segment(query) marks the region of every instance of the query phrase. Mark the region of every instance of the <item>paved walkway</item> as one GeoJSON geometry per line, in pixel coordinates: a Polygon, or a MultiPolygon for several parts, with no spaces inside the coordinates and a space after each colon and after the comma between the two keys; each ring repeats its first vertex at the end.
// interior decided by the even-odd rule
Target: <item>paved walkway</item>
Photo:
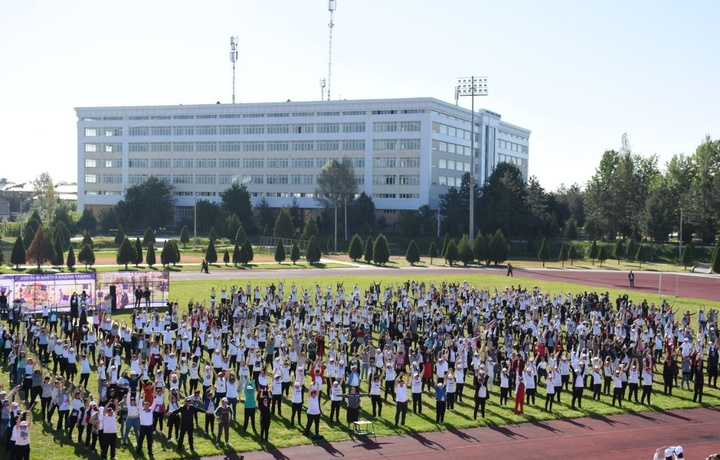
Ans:
{"type": "Polygon", "coordinates": [[[366,440],[356,440],[300,446],[283,449],[270,448],[262,451],[212,457],[203,460],[312,460],[332,459],[355,460],[392,459],[436,460],[441,456],[445,458],[480,459],[599,459],[651,459],[657,447],[682,444],[687,459],[701,459],[720,450],[720,408],[699,408],[672,412],[664,411],[605,417],[571,419],[459,430],[451,428],[441,432],[403,435],[366,440]]]}

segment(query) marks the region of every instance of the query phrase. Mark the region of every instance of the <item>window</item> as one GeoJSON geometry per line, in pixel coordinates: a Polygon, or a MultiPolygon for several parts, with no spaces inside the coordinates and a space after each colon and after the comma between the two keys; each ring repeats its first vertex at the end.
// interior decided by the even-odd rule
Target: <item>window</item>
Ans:
{"type": "Polygon", "coordinates": [[[196,134],[199,135],[216,135],[217,133],[217,127],[213,126],[200,126],[196,127],[196,134]]]}
{"type": "Polygon", "coordinates": [[[216,182],[216,176],[214,175],[196,175],[195,179],[195,183],[198,184],[215,184],[216,182]]]}
{"type": "Polygon", "coordinates": [[[398,185],[419,185],[419,175],[400,175],[398,179],[399,179],[398,183],[400,184],[398,185]]]}
{"type": "Polygon", "coordinates": [[[448,160],[447,163],[447,169],[454,170],[455,170],[455,161],[453,160],[448,160]]]}
{"type": "Polygon", "coordinates": [[[272,118],[277,118],[288,117],[289,115],[289,113],[271,113],[267,115],[267,117],[272,118]]]}
{"type": "Polygon", "coordinates": [[[239,126],[221,126],[220,129],[220,135],[237,135],[241,133],[241,127],[239,126]]]}
{"type": "Polygon", "coordinates": [[[363,122],[358,122],[356,123],[344,123],[343,126],[343,132],[346,133],[361,133],[365,132],[365,123],[363,122]]]}
{"type": "Polygon", "coordinates": [[[219,151],[226,152],[240,151],[241,149],[241,143],[239,142],[220,142],[219,145],[219,151]]]}
{"type": "Polygon", "coordinates": [[[173,167],[176,168],[192,168],[193,166],[193,159],[177,159],[177,158],[173,160],[173,167]]]}
{"type": "Polygon", "coordinates": [[[241,160],[238,158],[223,158],[219,159],[218,164],[219,168],[226,169],[235,169],[240,168],[241,164],[241,160]]]}
{"type": "Polygon", "coordinates": [[[289,144],[288,142],[280,141],[272,141],[267,143],[267,150],[270,151],[288,151],[289,149],[289,144]]]}
{"type": "Polygon", "coordinates": [[[142,184],[149,176],[146,174],[133,174],[129,175],[129,182],[131,185],[135,185],[142,184]]]}
{"type": "Polygon", "coordinates": [[[171,135],[171,128],[169,127],[152,127],[150,130],[150,135],[156,136],[160,136],[160,135],[164,136],[171,135]]]}
{"type": "Polygon", "coordinates": [[[263,151],[264,149],[264,143],[262,142],[244,142],[243,145],[243,151],[263,151]]]}
{"type": "Polygon", "coordinates": [[[97,152],[98,150],[99,144],[85,144],[85,152],[97,152]]]}
{"type": "Polygon", "coordinates": [[[114,152],[122,152],[122,144],[118,143],[106,143],[104,147],[104,151],[109,153],[114,152]]]}
{"type": "Polygon", "coordinates": [[[122,166],[122,160],[120,159],[108,159],[106,160],[105,161],[105,168],[121,168],[122,166]]]}
{"type": "Polygon", "coordinates": [[[243,114],[243,118],[260,118],[265,117],[265,114],[259,113],[252,113],[250,114],[243,114]]]}
{"type": "Polygon", "coordinates": [[[415,157],[401,157],[400,160],[399,166],[402,168],[415,168],[420,167],[420,159],[415,157]]]}
{"type": "Polygon", "coordinates": [[[376,132],[393,132],[397,131],[397,122],[376,122],[374,123],[373,124],[373,130],[376,132]]]}
{"type": "Polygon", "coordinates": [[[315,167],[319,169],[323,168],[323,167],[331,161],[329,158],[315,158],[315,167]]]}
{"type": "Polygon", "coordinates": [[[447,185],[447,177],[445,176],[438,176],[438,185],[444,186],[447,185]]]}
{"type": "Polygon", "coordinates": [[[314,179],[313,175],[292,175],[291,178],[291,184],[296,185],[313,185],[314,181],[314,179]]]}
{"type": "Polygon", "coordinates": [[[419,132],[421,128],[421,123],[418,121],[413,121],[411,122],[401,122],[400,125],[400,131],[407,132],[419,132]]]}
{"type": "Polygon", "coordinates": [[[149,163],[148,159],[130,159],[129,162],[129,167],[132,168],[148,168],[149,164],[149,163]]]}
{"type": "Polygon", "coordinates": [[[149,151],[149,145],[146,143],[130,143],[129,146],[129,151],[132,152],[145,152],[149,151]]]}
{"type": "Polygon", "coordinates": [[[312,141],[294,141],[292,144],[292,150],[297,151],[311,151],[315,148],[312,141]]]}
{"type": "Polygon", "coordinates": [[[337,123],[328,123],[324,124],[318,124],[317,127],[317,133],[338,133],[339,131],[339,124],[337,123]]]}
{"type": "Polygon", "coordinates": [[[151,149],[149,149],[153,152],[170,152],[171,150],[171,143],[167,142],[169,143],[151,143],[150,145],[151,149]]]}
{"type": "Polygon", "coordinates": [[[85,137],[94,137],[98,136],[98,130],[94,128],[86,128],[85,131],[85,137]]]}
{"type": "Polygon", "coordinates": [[[191,115],[176,115],[171,118],[175,119],[191,119],[195,118],[191,115]]]}
{"type": "Polygon", "coordinates": [[[149,128],[147,127],[131,127],[129,130],[129,135],[132,136],[145,136],[149,135],[149,128]]]}
{"type": "Polygon", "coordinates": [[[396,198],[396,194],[394,193],[373,193],[372,196],[373,198],[380,199],[387,199],[396,198]]]}
{"type": "MultiPolygon", "coordinates": [[[[205,158],[201,159],[197,159],[195,160],[196,168],[215,168],[216,166],[216,159],[212,158],[205,158]]],[[[196,182],[199,183],[201,182],[196,182]]]]}
{"type": "Polygon", "coordinates": [[[339,141],[318,141],[316,146],[316,150],[321,151],[335,151],[339,150],[339,141]]]}
{"type": "Polygon", "coordinates": [[[263,134],[264,132],[264,126],[262,125],[249,125],[243,127],[243,134],[249,135],[256,134],[263,134]]]}
{"type": "Polygon", "coordinates": [[[217,150],[217,144],[214,142],[200,142],[195,144],[195,150],[198,152],[213,152],[217,150]]]}
{"type": "Polygon", "coordinates": [[[193,182],[193,176],[190,174],[177,174],[173,176],[173,180],[172,183],[175,184],[192,184],[193,182]]]}
{"type": "Polygon", "coordinates": [[[85,159],[85,167],[88,168],[94,168],[98,167],[98,160],[92,159],[85,159]]]}
{"type": "Polygon", "coordinates": [[[447,160],[443,159],[439,159],[438,164],[438,168],[443,169],[447,169],[447,160]]]}
{"type": "Polygon", "coordinates": [[[228,175],[218,175],[218,184],[224,185],[231,184],[232,182],[232,177],[234,176],[228,175]]]}
{"type": "Polygon", "coordinates": [[[173,130],[174,135],[178,136],[187,135],[193,135],[194,133],[194,127],[190,126],[182,126],[178,127],[174,127],[173,130]]]}
{"type": "Polygon", "coordinates": [[[374,140],[373,143],[373,149],[376,150],[395,150],[396,148],[397,141],[395,140],[385,140],[379,139],[381,140],[374,140]]]}
{"type": "Polygon", "coordinates": [[[365,115],[365,111],[346,111],[342,113],[342,115],[347,116],[356,116],[365,115]]]}
{"type": "Polygon", "coordinates": [[[88,183],[97,183],[97,177],[99,177],[95,174],[86,174],[85,177],[85,182],[88,183]]]}
{"type": "Polygon", "coordinates": [[[314,125],[312,124],[299,124],[293,126],[293,133],[313,133],[314,131],[314,125]]]}
{"type": "Polygon", "coordinates": [[[263,168],[264,166],[264,159],[260,158],[246,158],[244,159],[243,160],[243,168],[263,168]]]}
{"type": "Polygon", "coordinates": [[[178,143],[173,143],[173,151],[176,152],[193,152],[194,150],[194,144],[190,142],[182,142],[178,143]]]}
{"type": "Polygon", "coordinates": [[[268,158],[266,161],[266,168],[288,168],[288,159],[286,158],[275,158],[277,159],[268,158]]]}
{"type": "Polygon", "coordinates": [[[397,112],[394,110],[374,110],[373,112],[372,110],[372,115],[387,115],[394,114],[397,112]]]}
{"type": "Polygon", "coordinates": [[[122,128],[105,128],[105,136],[107,137],[118,136],[122,136],[122,128]]]}
{"type": "Polygon", "coordinates": [[[250,182],[254,184],[264,184],[264,176],[262,175],[250,175],[250,182]]]}
{"type": "Polygon", "coordinates": [[[171,159],[167,158],[155,158],[150,160],[150,166],[151,168],[162,169],[170,169],[172,164],[171,159]]]}
{"type": "Polygon", "coordinates": [[[149,117],[147,116],[130,116],[129,119],[132,120],[148,120],[149,117]]]}
{"type": "Polygon", "coordinates": [[[365,159],[363,158],[352,158],[351,160],[353,168],[364,168],[365,166],[365,159]]]}
{"type": "Polygon", "coordinates": [[[302,168],[313,168],[314,166],[314,159],[312,158],[293,158],[292,161],[292,167],[293,169],[302,168]]]}
{"type": "Polygon", "coordinates": [[[347,141],[343,141],[343,150],[348,151],[360,151],[365,150],[365,140],[345,140],[347,141]]]}
{"type": "Polygon", "coordinates": [[[354,178],[356,185],[360,186],[364,186],[365,181],[363,180],[365,179],[363,175],[355,175],[354,178]]]}
{"type": "Polygon", "coordinates": [[[373,185],[395,185],[396,183],[396,176],[394,175],[374,175],[373,178],[373,185]]]}
{"type": "Polygon", "coordinates": [[[122,183],[122,175],[120,174],[104,174],[102,177],[102,182],[105,183],[122,183]]]}
{"type": "Polygon", "coordinates": [[[288,176],[286,175],[267,175],[266,178],[266,183],[269,185],[284,185],[288,184],[288,176]]]}
{"type": "Polygon", "coordinates": [[[215,115],[196,115],[195,119],[214,119],[218,117],[215,115]]]}
{"type": "Polygon", "coordinates": [[[400,141],[400,149],[403,150],[419,150],[420,148],[420,140],[418,139],[405,139],[400,141]]]}
{"type": "Polygon", "coordinates": [[[373,167],[376,168],[395,168],[396,166],[396,158],[374,158],[373,161],[373,167]]]}
{"type": "Polygon", "coordinates": [[[327,111],[320,111],[322,112],[317,112],[316,116],[339,116],[340,114],[340,112],[327,111]]]}
{"type": "Polygon", "coordinates": [[[398,197],[401,199],[417,199],[419,198],[419,194],[405,193],[400,193],[398,197]]]}
{"type": "Polygon", "coordinates": [[[285,134],[289,133],[289,125],[285,124],[280,124],[278,125],[268,125],[267,128],[267,133],[270,134],[285,134]]]}

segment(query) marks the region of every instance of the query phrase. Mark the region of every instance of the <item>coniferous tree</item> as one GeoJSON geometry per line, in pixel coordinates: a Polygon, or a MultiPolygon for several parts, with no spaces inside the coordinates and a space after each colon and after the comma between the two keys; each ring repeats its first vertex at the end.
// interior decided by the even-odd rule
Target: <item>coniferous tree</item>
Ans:
{"type": "Polygon", "coordinates": [[[712,257],[711,260],[711,273],[720,273],[720,239],[719,238],[712,257]]]}
{"type": "Polygon", "coordinates": [[[129,239],[126,237],[118,249],[116,256],[116,260],[117,264],[125,266],[125,270],[129,269],[128,268],[128,264],[133,263],[136,259],[137,255],[135,249],[129,239]]]}
{"type": "Polygon", "coordinates": [[[147,252],[145,259],[146,259],[146,263],[151,269],[156,263],[156,257],[154,245],[152,243],[148,245],[147,252]]]}
{"type": "Polygon", "coordinates": [[[418,246],[413,239],[409,244],[407,249],[405,258],[407,262],[409,262],[412,266],[420,261],[420,252],[418,246]]]}
{"type": "Polygon", "coordinates": [[[63,251],[70,247],[71,236],[67,227],[63,221],[58,221],[57,226],[56,224],[55,230],[56,240],[59,235],[61,244],[63,251]]]}
{"type": "Polygon", "coordinates": [[[579,256],[576,246],[573,244],[569,244],[569,249],[568,254],[571,264],[572,267],[574,260],[578,260],[579,256]]]}
{"type": "Polygon", "coordinates": [[[613,256],[617,261],[618,266],[619,265],[621,260],[625,257],[625,247],[619,239],[615,244],[613,256]]]}
{"type": "Polygon", "coordinates": [[[285,261],[286,257],[286,252],[283,244],[281,239],[278,239],[278,241],[275,252],[274,257],[275,261],[279,263],[280,264],[285,261]]]}
{"type": "Polygon", "coordinates": [[[71,271],[74,271],[74,269],[76,262],[76,258],[74,252],[74,247],[70,246],[67,257],[66,264],[67,268],[71,271]]]}
{"type": "Polygon", "coordinates": [[[326,247],[326,251],[328,254],[333,252],[334,248],[334,242],[332,236],[329,236],[327,242],[326,247]]]}
{"type": "Polygon", "coordinates": [[[371,236],[368,236],[368,237],[365,244],[364,252],[364,256],[363,258],[367,263],[371,263],[373,260],[373,240],[371,236]]]}
{"type": "Polygon", "coordinates": [[[173,262],[175,257],[173,245],[168,241],[166,241],[161,252],[160,258],[162,266],[168,266],[173,262]]]}
{"type": "Polygon", "coordinates": [[[292,261],[293,265],[300,259],[300,251],[297,242],[293,242],[293,245],[291,251],[290,260],[292,261]]]}
{"type": "Polygon", "coordinates": [[[550,260],[550,252],[548,243],[546,238],[544,238],[541,244],[540,249],[538,255],[538,259],[542,261],[543,265],[544,268],[546,263],[546,262],[550,260]]]}
{"type": "Polygon", "coordinates": [[[451,239],[448,244],[444,257],[452,268],[453,264],[459,260],[459,254],[457,246],[455,242],[451,239]]]}
{"type": "Polygon", "coordinates": [[[265,224],[263,231],[263,236],[267,236],[265,237],[271,236],[271,231],[270,233],[269,225],[267,224],[265,224]]]}
{"type": "Polygon", "coordinates": [[[89,232],[86,231],[84,234],[83,239],[82,245],[89,245],[91,248],[94,247],[94,242],[89,232]]]}
{"type": "Polygon", "coordinates": [[[242,263],[240,245],[236,242],[234,246],[232,258],[232,261],[233,265],[237,267],[237,265],[242,263]]]}
{"type": "Polygon", "coordinates": [[[26,229],[25,234],[23,238],[23,243],[25,248],[29,248],[31,244],[35,237],[35,232],[31,226],[27,226],[26,229]]]}
{"type": "Polygon", "coordinates": [[[142,242],[142,246],[147,246],[147,245],[156,243],[156,240],[155,233],[152,228],[148,227],[145,231],[144,236],[142,242]]]}
{"type": "Polygon", "coordinates": [[[280,212],[275,222],[273,232],[273,236],[277,238],[284,239],[293,238],[295,234],[295,229],[292,218],[289,211],[286,207],[283,207],[280,212]]]}
{"type": "Polygon", "coordinates": [[[375,240],[373,247],[373,255],[372,257],[375,264],[380,265],[385,265],[389,260],[390,255],[388,243],[386,237],[381,233],[375,240]]]}
{"type": "Polygon", "coordinates": [[[694,260],[694,249],[691,243],[685,246],[682,253],[682,259],[681,261],[687,271],[687,267],[693,264],[694,260]]]}
{"type": "Polygon", "coordinates": [[[93,248],[91,245],[85,244],[78,255],[78,261],[85,265],[85,269],[87,272],[88,266],[93,266],[95,262],[95,256],[93,248]]]}
{"type": "Polygon", "coordinates": [[[633,261],[635,256],[637,252],[637,248],[633,239],[631,237],[628,241],[625,253],[626,257],[628,261],[633,261]]]}
{"type": "Polygon", "coordinates": [[[491,239],[488,244],[489,251],[493,262],[496,266],[500,263],[504,262],[507,258],[509,253],[509,247],[506,239],[504,235],[500,229],[498,229],[491,239]]]}
{"type": "Polygon", "coordinates": [[[64,263],[64,256],[62,238],[63,238],[59,231],[57,232],[54,247],[55,257],[53,258],[52,265],[56,267],[61,267],[64,263]]]}
{"type": "Polygon", "coordinates": [[[213,264],[217,262],[218,258],[217,253],[215,247],[214,239],[210,238],[209,243],[207,250],[206,249],[205,259],[209,264],[213,264]]]}
{"type": "Polygon", "coordinates": [[[118,224],[118,226],[116,234],[114,240],[115,245],[119,247],[124,241],[125,239],[125,235],[123,230],[122,225],[118,224]]]}
{"type": "Polygon", "coordinates": [[[635,255],[635,260],[639,263],[639,267],[642,268],[642,264],[646,262],[647,262],[647,257],[648,257],[646,245],[642,244],[640,244],[635,255]]]}
{"type": "Polygon", "coordinates": [[[55,258],[55,252],[53,243],[50,235],[41,227],[39,227],[32,242],[26,252],[26,259],[37,265],[37,269],[40,270],[40,266],[48,262],[52,262],[55,258]]]}
{"type": "Polygon", "coordinates": [[[249,240],[250,239],[244,241],[243,247],[245,250],[247,256],[247,260],[246,264],[252,262],[254,259],[254,252],[251,244],[249,240]]]}
{"type": "Polygon", "coordinates": [[[428,256],[430,259],[430,263],[432,266],[433,262],[433,259],[437,257],[438,256],[437,247],[434,240],[430,242],[430,246],[428,252],[428,256]]]}
{"type": "Polygon", "coordinates": [[[134,261],[133,261],[136,267],[138,267],[143,261],[143,243],[141,243],[140,239],[136,237],[135,246],[134,245],[135,249],[136,256],[134,261]]]}
{"type": "Polygon", "coordinates": [[[481,232],[478,232],[473,242],[473,251],[475,259],[478,261],[478,264],[481,264],[489,259],[488,242],[488,237],[483,235],[481,232]]]}
{"type": "Polygon", "coordinates": [[[363,249],[362,242],[359,235],[355,234],[352,238],[349,246],[348,255],[351,260],[356,261],[361,258],[362,258],[363,254],[363,249]]]}
{"type": "Polygon", "coordinates": [[[181,261],[181,253],[179,247],[179,246],[176,240],[173,239],[168,242],[170,245],[172,251],[171,252],[172,261],[173,265],[175,265],[181,261]]]}
{"type": "Polygon", "coordinates": [[[318,227],[312,215],[311,214],[305,226],[302,236],[302,239],[308,240],[312,236],[318,236],[319,232],[318,227]]]}
{"type": "MultiPolygon", "coordinates": [[[[250,261],[246,246],[244,244],[240,246],[240,261],[241,265],[246,266],[250,261]]],[[[246,240],[246,244],[248,241],[250,240],[246,240]]]]}
{"type": "Polygon", "coordinates": [[[308,263],[312,265],[320,261],[321,255],[320,249],[315,236],[311,236],[306,249],[306,259],[308,263]]]}
{"type": "Polygon", "coordinates": [[[608,258],[608,252],[606,246],[604,244],[599,247],[598,259],[600,263],[600,267],[602,268],[603,264],[608,258]]]}
{"type": "Polygon", "coordinates": [[[217,235],[214,227],[212,227],[209,233],[208,237],[209,241],[214,243],[216,241],[217,237],[217,235]]]}
{"type": "Polygon", "coordinates": [[[224,251],[223,258],[223,263],[227,266],[230,261],[230,257],[227,247],[224,251]]]}
{"type": "Polygon", "coordinates": [[[442,250],[440,255],[445,258],[445,254],[447,250],[447,248],[451,240],[449,233],[446,233],[443,243],[442,250]]]}
{"type": "Polygon", "coordinates": [[[190,242],[189,230],[187,225],[184,225],[182,229],[180,235],[180,241],[183,246],[183,248],[186,248],[188,243],[190,242]]]}
{"type": "Polygon", "coordinates": [[[559,255],[559,259],[561,262],[561,266],[564,267],[564,263],[568,260],[569,254],[569,249],[567,244],[563,243],[561,247],[559,255]]]}
{"type": "Polygon", "coordinates": [[[467,266],[471,262],[474,260],[475,256],[469,241],[467,234],[465,234],[460,240],[458,247],[459,259],[463,264],[463,266],[467,266]]]}
{"type": "Polygon", "coordinates": [[[234,237],[234,242],[237,244],[242,244],[248,239],[245,231],[243,226],[241,225],[240,225],[234,237]]]}
{"type": "Polygon", "coordinates": [[[589,255],[592,261],[593,266],[595,262],[596,261],[594,260],[598,258],[599,253],[599,249],[596,241],[594,239],[590,248],[589,255]]]}

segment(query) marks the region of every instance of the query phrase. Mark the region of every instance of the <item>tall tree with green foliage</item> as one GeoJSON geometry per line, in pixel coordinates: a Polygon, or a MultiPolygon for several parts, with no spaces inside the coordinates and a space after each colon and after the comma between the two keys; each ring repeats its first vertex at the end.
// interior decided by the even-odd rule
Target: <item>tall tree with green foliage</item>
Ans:
{"type": "Polygon", "coordinates": [[[236,242],[234,246],[232,258],[232,261],[233,265],[237,267],[237,265],[242,263],[240,245],[236,242]]]}
{"type": "Polygon", "coordinates": [[[564,267],[564,263],[568,260],[569,254],[569,249],[567,244],[563,243],[560,250],[559,255],[559,257],[558,257],[561,262],[561,266],[564,267]]]}
{"type": "Polygon", "coordinates": [[[274,257],[275,261],[279,263],[280,264],[286,260],[286,252],[283,244],[281,240],[279,239],[276,247],[274,257]]]}
{"type": "Polygon", "coordinates": [[[249,239],[243,243],[243,247],[245,251],[247,256],[247,260],[246,264],[252,262],[254,259],[254,253],[252,245],[249,239]]]}
{"type": "Polygon", "coordinates": [[[438,256],[437,247],[435,243],[435,240],[432,240],[430,244],[428,252],[428,256],[430,259],[430,263],[432,266],[433,262],[433,259],[437,257],[438,256]]]}
{"type": "Polygon", "coordinates": [[[210,239],[208,247],[206,251],[205,258],[205,259],[208,263],[213,264],[217,262],[218,258],[217,253],[215,247],[214,239],[210,239]]]}
{"type": "Polygon", "coordinates": [[[55,252],[53,243],[50,234],[45,231],[43,227],[39,227],[32,242],[26,252],[27,260],[36,265],[38,270],[40,270],[41,265],[53,261],[55,257],[55,252]]]}
{"type": "Polygon", "coordinates": [[[294,237],[296,231],[293,222],[292,217],[289,211],[286,207],[283,207],[280,212],[275,222],[273,232],[273,236],[277,238],[282,238],[289,239],[294,237]]]}
{"type": "Polygon", "coordinates": [[[463,263],[463,266],[467,266],[471,262],[474,260],[475,256],[469,241],[469,238],[467,234],[464,234],[461,238],[458,245],[459,260],[463,263]]]}
{"type": "Polygon", "coordinates": [[[308,245],[306,249],[306,259],[309,264],[313,265],[321,260],[321,252],[317,240],[316,236],[311,236],[310,240],[308,241],[308,245]]]}
{"type": "Polygon", "coordinates": [[[150,243],[147,248],[146,261],[147,266],[151,268],[156,264],[156,257],[154,244],[150,243]]]}
{"type": "Polygon", "coordinates": [[[135,267],[138,267],[143,261],[143,244],[138,237],[137,239],[136,237],[135,245],[134,245],[136,256],[134,261],[135,267]]]}
{"type": "Polygon", "coordinates": [[[10,260],[11,264],[15,265],[16,271],[19,267],[19,265],[24,265],[26,262],[26,252],[24,243],[21,237],[18,236],[13,246],[10,260]]]}
{"type": "Polygon", "coordinates": [[[89,232],[86,231],[83,236],[82,246],[83,245],[89,245],[90,247],[94,247],[94,242],[89,232]]]}
{"type": "Polygon", "coordinates": [[[160,258],[162,266],[168,266],[174,262],[175,256],[175,252],[173,246],[167,241],[166,241],[161,252],[160,258]]]}
{"type": "MultiPolygon", "coordinates": [[[[250,260],[246,246],[244,244],[240,246],[240,264],[244,266],[248,265],[250,261],[250,260]]],[[[246,244],[248,241],[250,240],[246,240],[246,244]]]]}
{"type": "Polygon", "coordinates": [[[542,261],[543,265],[544,268],[546,263],[548,261],[549,261],[551,256],[549,246],[546,238],[544,238],[541,244],[540,249],[538,255],[538,259],[542,261]]]}
{"type": "Polygon", "coordinates": [[[56,238],[60,237],[61,246],[63,251],[70,247],[71,237],[70,233],[67,227],[63,221],[59,221],[55,227],[55,232],[56,238]]]}
{"type": "Polygon", "coordinates": [[[633,239],[631,238],[630,238],[627,243],[625,254],[628,261],[633,261],[635,256],[637,252],[637,248],[633,239]]]}
{"type": "Polygon", "coordinates": [[[595,263],[595,261],[598,257],[599,253],[599,249],[596,241],[594,239],[593,241],[588,254],[592,261],[593,266],[595,263]]]}
{"type": "Polygon", "coordinates": [[[688,266],[692,265],[694,261],[694,248],[692,244],[687,244],[684,248],[682,254],[682,263],[686,271],[688,266]]]}
{"type": "Polygon", "coordinates": [[[719,239],[713,253],[713,255],[711,259],[711,273],[720,273],[720,239],[719,239]]]}
{"type": "Polygon", "coordinates": [[[333,251],[335,247],[334,243],[333,238],[334,237],[330,236],[327,241],[326,248],[328,254],[333,252],[333,251]]]}
{"type": "Polygon", "coordinates": [[[348,254],[349,258],[355,262],[363,256],[363,250],[362,241],[359,235],[355,234],[352,238],[349,245],[348,254]]]}
{"type": "Polygon", "coordinates": [[[187,225],[184,225],[181,231],[180,236],[180,241],[183,246],[183,248],[186,248],[188,243],[190,242],[189,230],[187,225]]]}
{"type": "Polygon", "coordinates": [[[481,264],[489,260],[488,236],[484,235],[480,232],[478,232],[473,242],[473,250],[474,256],[478,263],[481,264]]]}
{"type": "Polygon", "coordinates": [[[76,223],[76,227],[79,232],[83,233],[87,232],[89,233],[93,233],[97,230],[98,222],[91,207],[84,207],[83,211],[81,216],[76,223]]]}
{"type": "Polygon", "coordinates": [[[89,266],[93,266],[95,262],[95,256],[94,252],[93,247],[87,244],[84,244],[83,247],[78,255],[78,261],[85,265],[85,271],[87,271],[89,266]]]}
{"type": "Polygon", "coordinates": [[[409,244],[407,249],[405,258],[407,262],[409,262],[413,266],[420,261],[420,252],[418,246],[413,239],[409,244]]]}
{"type": "Polygon", "coordinates": [[[384,265],[389,261],[390,255],[389,246],[386,237],[381,233],[375,240],[373,247],[373,260],[375,264],[380,265],[384,265]]]}
{"type": "Polygon", "coordinates": [[[224,250],[223,257],[223,262],[226,267],[230,261],[230,255],[227,248],[224,250]]]}
{"type": "Polygon", "coordinates": [[[617,261],[617,262],[619,266],[621,260],[625,257],[625,247],[623,243],[619,240],[615,243],[615,245],[613,255],[613,256],[617,261]]]}
{"type": "Polygon", "coordinates": [[[602,244],[599,248],[598,259],[600,263],[600,267],[602,268],[603,264],[608,258],[608,251],[606,245],[602,244]]]}
{"type": "Polygon", "coordinates": [[[62,239],[63,238],[59,231],[58,233],[57,231],[55,239],[54,250],[55,256],[52,261],[52,265],[56,267],[60,267],[64,265],[64,255],[62,239]]]}
{"type": "Polygon", "coordinates": [[[292,260],[292,262],[294,266],[299,259],[300,261],[300,252],[299,247],[296,241],[294,241],[292,247],[290,257],[291,262],[292,260]]]}
{"type": "Polygon", "coordinates": [[[156,243],[156,238],[155,233],[152,228],[148,227],[145,231],[142,242],[142,246],[146,247],[147,245],[156,243]]]}
{"type": "Polygon", "coordinates": [[[234,242],[237,244],[243,244],[248,238],[246,233],[242,224],[238,228],[236,233],[234,236],[234,242]]]}
{"type": "Polygon", "coordinates": [[[569,240],[576,240],[578,236],[577,222],[572,216],[566,220],[563,233],[565,237],[569,240]]]}
{"type": "Polygon", "coordinates": [[[308,221],[305,225],[305,227],[302,235],[302,239],[307,240],[312,236],[319,236],[319,230],[314,218],[311,214],[308,221]]]}
{"type": "Polygon", "coordinates": [[[234,244],[240,227],[242,227],[242,224],[238,216],[234,213],[228,217],[226,222],[227,230],[227,235],[232,243],[234,244]]]}
{"type": "Polygon", "coordinates": [[[648,254],[646,245],[642,244],[640,244],[635,255],[635,260],[639,263],[639,267],[642,268],[642,264],[648,261],[648,254]]]}
{"type": "Polygon", "coordinates": [[[145,227],[158,228],[164,227],[172,221],[175,204],[174,193],[174,188],[167,180],[161,179],[157,176],[150,176],[141,183],[127,188],[123,200],[116,206],[121,221],[131,228],[141,228],[145,227]]]}
{"type": "Polygon", "coordinates": [[[452,267],[454,263],[459,260],[459,252],[456,244],[454,240],[450,240],[446,249],[444,257],[447,263],[452,267]]]}
{"type": "Polygon", "coordinates": [[[115,245],[119,247],[124,241],[125,239],[125,234],[123,230],[122,224],[118,224],[118,227],[115,236],[114,241],[115,245]]]}
{"type": "Polygon", "coordinates": [[[33,241],[35,237],[36,233],[31,226],[27,226],[23,240],[23,243],[25,248],[29,248],[33,241]]]}
{"type": "MultiPolygon", "coordinates": [[[[349,158],[345,158],[341,161],[334,159],[329,162],[324,166],[316,180],[317,187],[315,191],[315,197],[323,206],[334,210],[334,231],[333,238],[335,243],[337,243],[338,219],[338,209],[343,202],[351,201],[356,193],[358,187],[355,177],[353,164],[349,158]]],[[[337,253],[337,246],[333,249],[337,253]]]]}
{"type": "Polygon", "coordinates": [[[71,271],[74,271],[74,269],[76,262],[76,258],[74,252],[74,250],[72,246],[70,246],[67,257],[66,264],[67,268],[71,271]]]}
{"type": "Polygon", "coordinates": [[[489,242],[488,246],[492,261],[495,266],[506,261],[509,254],[509,246],[505,237],[501,229],[498,229],[489,242]]]}
{"type": "Polygon", "coordinates": [[[126,237],[118,249],[116,256],[116,260],[117,264],[125,266],[125,270],[129,269],[128,268],[128,264],[135,262],[137,255],[134,247],[130,240],[126,237]]]}
{"type": "Polygon", "coordinates": [[[577,249],[575,245],[571,243],[569,243],[569,247],[568,256],[570,260],[571,266],[573,265],[574,261],[578,259],[579,258],[579,254],[577,249]]]}
{"type": "Polygon", "coordinates": [[[365,244],[364,251],[364,255],[363,260],[364,258],[365,262],[370,263],[373,261],[373,240],[371,236],[368,236],[368,237],[365,244]]]}
{"type": "Polygon", "coordinates": [[[447,248],[451,240],[449,233],[446,233],[445,236],[443,243],[441,254],[442,257],[445,257],[445,254],[447,250],[447,248]]]}
{"type": "Polygon", "coordinates": [[[209,241],[214,243],[217,239],[217,235],[214,227],[212,227],[209,233],[208,237],[209,241]]]}
{"type": "Polygon", "coordinates": [[[177,240],[173,239],[172,239],[168,241],[168,244],[170,244],[172,251],[173,265],[174,265],[181,262],[181,253],[177,240]]]}

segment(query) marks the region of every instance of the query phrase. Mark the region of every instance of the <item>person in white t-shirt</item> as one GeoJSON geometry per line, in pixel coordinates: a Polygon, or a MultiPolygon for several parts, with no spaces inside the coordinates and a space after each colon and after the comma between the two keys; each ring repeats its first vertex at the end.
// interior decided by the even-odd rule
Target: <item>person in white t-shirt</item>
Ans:
{"type": "Polygon", "coordinates": [[[319,423],[321,414],[320,399],[321,390],[322,386],[320,386],[311,388],[308,398],[307,421],[304,432],[307,437],[309,434],[311,425],[315,424],[315,433],[314,438],[320,437],[319,432],[319,423]]]}
{"type": "Polygon", "coordinates": [[[15,425],[12,431],[11,438],[14,442],[14,458],[17,460],[30,460],[30,427],[29,425],[32,420],[32,413],[26,410],[22,412],[17,416],[15,425]]]}
{"type": "Polygon", "coordinates": [[[408,388],[404,378],[404,373],[400,373],[395,382],[395,397],[396,405],[395,426],[397,429],[399,421],[404,426],[408,407],[408,396],[407,392],[408,388]]]}

